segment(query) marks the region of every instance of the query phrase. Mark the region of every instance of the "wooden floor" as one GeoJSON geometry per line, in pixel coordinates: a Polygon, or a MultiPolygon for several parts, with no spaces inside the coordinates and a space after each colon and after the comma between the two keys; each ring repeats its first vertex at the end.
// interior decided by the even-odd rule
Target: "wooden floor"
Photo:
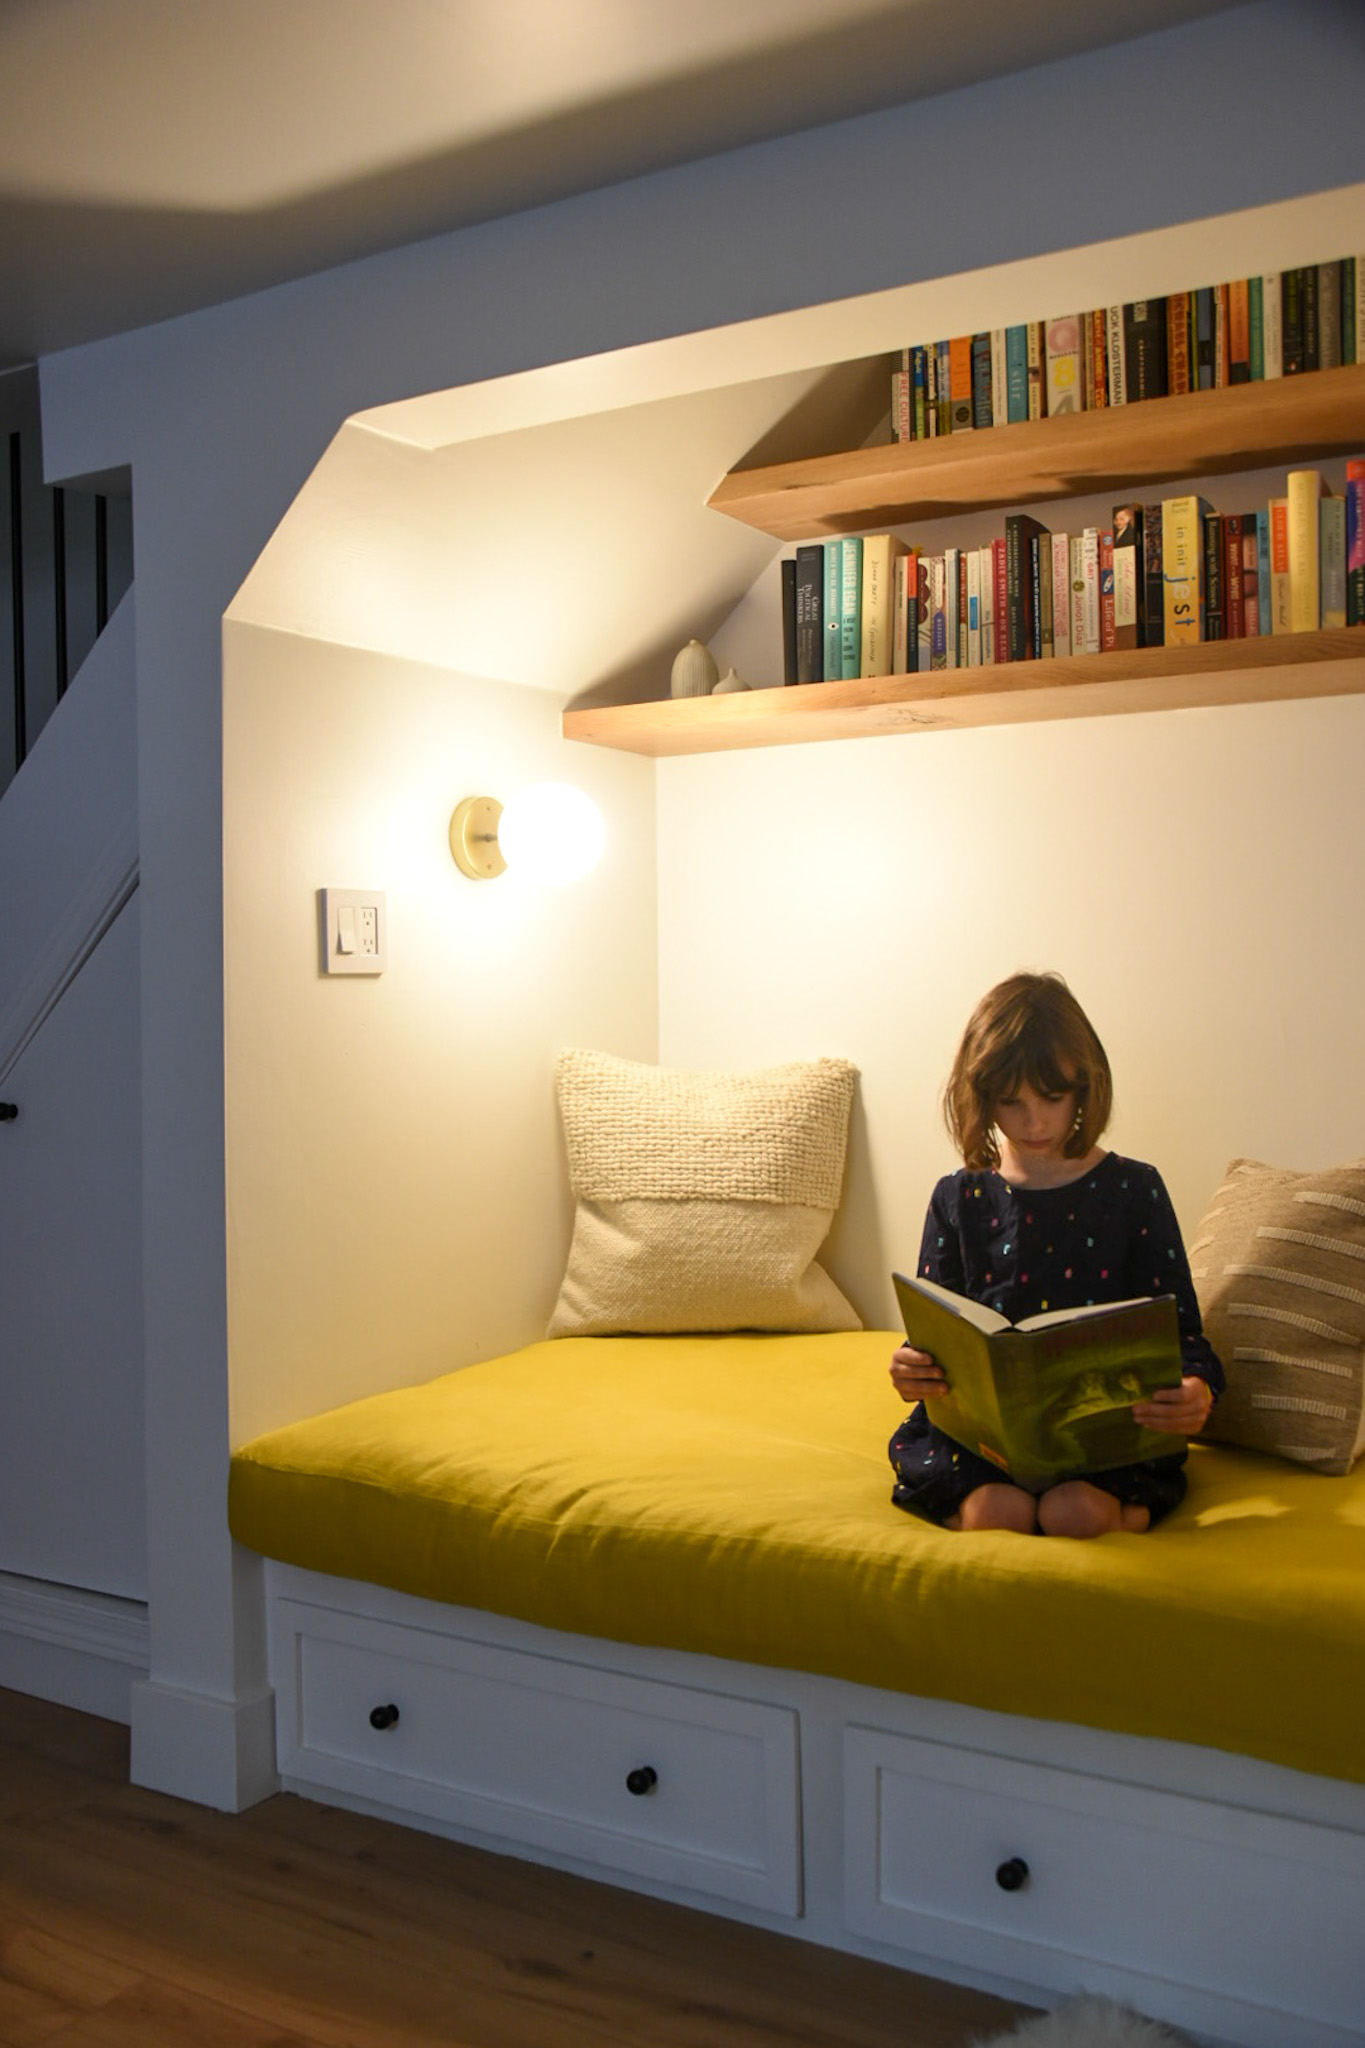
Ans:
{"type": "Polygon", "coordinates": [[[679,2048],[956,2048],[1010,2025],[1019,2010],[999,2001],[715,1918],[282,1795],[234,1818],[129,1786],[127,1729],[0,1689],[0,2043],[5,2048],[302,2048],[302,2043],[394,2048],[437,2042],[467,2048],[576,2048],[581,2044],[637,2043],[679,2048]]]}

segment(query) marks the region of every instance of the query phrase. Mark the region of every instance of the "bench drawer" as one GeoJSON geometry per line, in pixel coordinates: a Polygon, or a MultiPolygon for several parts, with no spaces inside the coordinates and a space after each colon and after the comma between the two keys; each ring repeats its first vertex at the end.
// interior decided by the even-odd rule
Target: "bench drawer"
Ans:
{"type": "Polygon", "coordinates": [[[1359,1939],[1359,1901],[1365,1893],[1365,1843],[1359,1835],[1221,1803],[859,1727],[845,1729],[846,1909],[851,1929],[900,1946],[1052,1989],[1075,1987],[1078,1961],[1104,1969],[1110,1982],[1089,1971],[1091,1988],[1136,1988],[1152,1977],[1263,2007],[1310,2013],[1328,2026],[1357,2027],[1365,2010],[1365,1946],[1359,1939]]]}
{"type": "Polygon", "coordinates": [[[288,1784],[350,1792],[451,1826],[460,1832],[517,1841],[555,1854],[792,1915],[800,1912],[797,1717],[788,1710],[287,1601],[273,1613],[282,1775],[288,1784]]]}

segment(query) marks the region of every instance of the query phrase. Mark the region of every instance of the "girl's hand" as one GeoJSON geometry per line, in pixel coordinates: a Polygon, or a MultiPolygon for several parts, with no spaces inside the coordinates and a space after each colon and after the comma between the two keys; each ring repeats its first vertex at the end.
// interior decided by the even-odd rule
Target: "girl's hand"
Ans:
{"type": "Polygon", "coordinates": [[[1135,1404],[1132,1411],[1135,1420],[1146,1427],[1164,1433],[1192,1436],[1202,1429],[1213,1407],[1213,1394],[1207,1383],[1197,1376],[1186,1375],[1178,1387],[1158,1389],[1150,1400],[1135,1404]]]}
{"type": "Polygon", "coordinates": [[[943,1395],[947,1390],[946,1377],[931,1355],[905,1344],[893,1354],[889,1370],[894,1385],[903,1400],[910,1403],[943,1395]]]}

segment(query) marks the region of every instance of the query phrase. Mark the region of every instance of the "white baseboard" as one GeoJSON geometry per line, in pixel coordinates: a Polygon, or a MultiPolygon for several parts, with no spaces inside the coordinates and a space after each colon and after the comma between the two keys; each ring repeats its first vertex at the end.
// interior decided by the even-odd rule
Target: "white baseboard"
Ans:
{"type": "Polygon", "coordinates": [[[183,1690],[146,1678],[131,1687],[131,1782],[227,1812],[239,1812],[280,1790],[275,1758],[275,1702],[272,1688],[243,1701],[183,1690]]]}
{"type": "Polygon", "coordinates": [[[148,1670],[149,1627],[146,1603],[13,1574],[0,1573],[0,1684],[126,1724],[130,1719],[130,1688],[148,1670]]]}

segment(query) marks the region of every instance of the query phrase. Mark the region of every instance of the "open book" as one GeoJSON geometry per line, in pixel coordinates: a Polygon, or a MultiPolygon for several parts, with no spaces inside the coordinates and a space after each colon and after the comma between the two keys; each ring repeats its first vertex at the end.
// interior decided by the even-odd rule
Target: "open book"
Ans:
{"type": "Polygon", "coordinates": [[[932,1354],[947,1376],[948,1393],[924,1404],[931,1420],[944,1433],[1006,1471],[1020,1485],[1036,1491],[1065,1477],[1180,1453],[1186,1439],[1144,1428],[1133,1419],[1131,1407],[1160,1387],[1180,1385],[1183,1370],[1176,1303],[1166,1296],[1040,1313],[1013,1325],[1002,1314],[930,1281],[893,1274],[909,1343],[932,1354]]]}

